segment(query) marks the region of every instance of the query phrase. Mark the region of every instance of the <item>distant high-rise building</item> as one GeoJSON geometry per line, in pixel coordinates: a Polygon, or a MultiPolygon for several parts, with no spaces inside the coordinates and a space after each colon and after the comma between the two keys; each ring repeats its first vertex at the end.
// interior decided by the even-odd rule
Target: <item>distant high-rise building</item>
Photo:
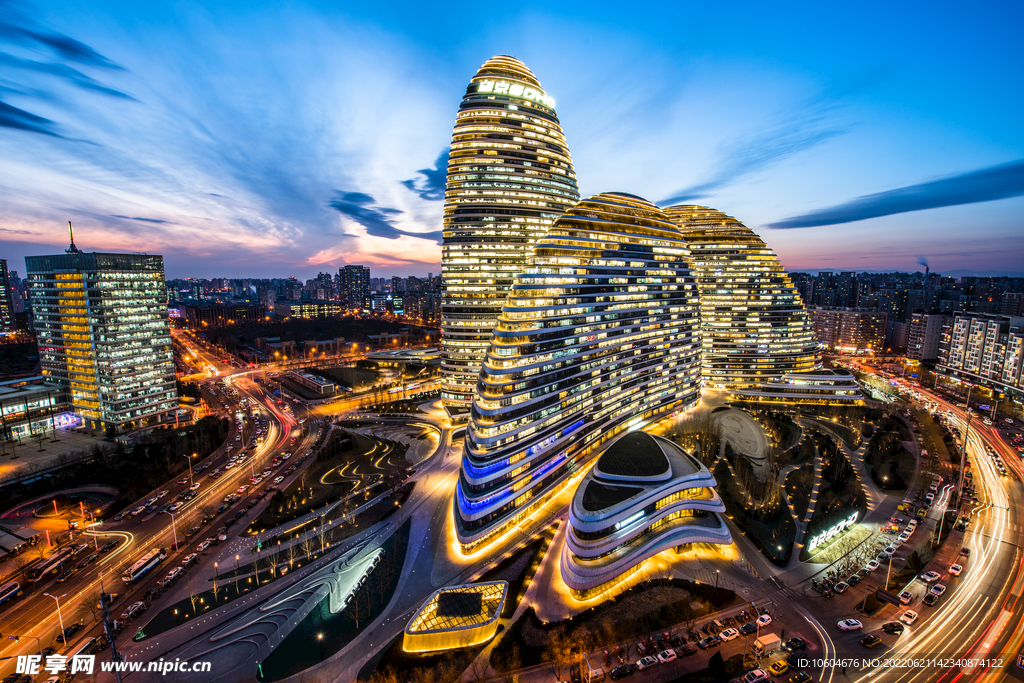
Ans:
{"type": "Polygon", "coordinates": [[[818,366],[817,344],[802,300],[775,254],[758,235],[734,218],[714,209],[698,206],[675,206],[664,210],[669,218],[678,225],[690,249],[694,271],[700,292],[703,380],[706,386],[721,388],[752,387],[785,374],[813,369],[818,366]]]}
{"type": "Polygon", "coordinates": [[[471,80],[458,111],[450,148],[445,197],[442,257],[442,398],[447,404],[467,405],[472,397],[482,361],[503,302],[515,276],[520,273],[533,246],[554,220],[579,199],[571,157],[551,99],[525,64],[506,55],[488,59],[471,80]]]}
{"type": "Polygon", "coordinates": [[[6,260],[0,258],[0,287],[2,287],[2,292],[0,292],[0,334],[13,332],[15,328],[14,315],[14,308],[12,294],[12,290],[9,273],[6,260]]]}
{"type": "Polygon", "coordinates": [[[371,285],[370,269],[361,265],[347,265],[339,270],[340,301],[351,311],[361,310],[370,308],[371,285]]]}
{"type": "Polygon", "coordinates": [[[700,399],[700,323],[697,296],[687,246],[677,227],[655,205],[632,195],[609,193],[583,200],[558,219],[538,243],[523,272],[515,280],[496,323],[471,408],[455,508],[457,537],[465,549],[475,548],[544,504],[613,437],[629,429],[641,429],[669,414],[694,407],[700,399]]]}
{"type": "Polygon", "coordinates": [[[66,254],[26,257],[35,327],[43,376],[69,392],[74,410],[91,428],[120,431],[150,424],[164,415],[171,415],[178,408],[162,255],[83,253],[72,245],[66,254]]]}
{"type": "Polygon", "coordinates": [[[914,313],[909,324],[906,352],[907,357],[919,361],[934,361],[938,359],[939,349],[943,328],[951,324],[952,320],[950,316],[938,314],[914,313]]]}
{"type": "Polygon", "coordinates": [[[815,333],[822,344],[829,349],[848,352],[869,351],[877,352],[883,350],[886,333],[886,313],[864,309],[831,307],[812,307],[808,310],[815,333]]]}
{"type": "Polygon", "coordinates": [[[942,372],[976,382],[1007,393],[1018,401],[1024,400],[1024,317],[967,312],[957,312],[950,325],[945,327],[940,344],[938,368],[942,372]]]}

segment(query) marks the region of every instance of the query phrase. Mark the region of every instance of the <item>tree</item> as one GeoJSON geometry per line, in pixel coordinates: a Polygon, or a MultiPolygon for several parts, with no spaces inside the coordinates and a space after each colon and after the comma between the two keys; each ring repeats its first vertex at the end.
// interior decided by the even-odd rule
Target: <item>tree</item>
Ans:
{"type": "Polygon", "coordinates": [[[510,648],[502,648],[502,651],[496,653],[497,657],[496,668],[499,676],[504,683],[511,683],[515,680],[517,671],[522,667],[522,660],[519,645],[515,642],[510,648]]]}
{"type": "Polygon", "coordinates": [[[708,668],[713,678],[717,681],[723,681],[727,679],[725,668],[725,663],[721,651],[716,651],[714,655],[708,660],[708,668]]]}

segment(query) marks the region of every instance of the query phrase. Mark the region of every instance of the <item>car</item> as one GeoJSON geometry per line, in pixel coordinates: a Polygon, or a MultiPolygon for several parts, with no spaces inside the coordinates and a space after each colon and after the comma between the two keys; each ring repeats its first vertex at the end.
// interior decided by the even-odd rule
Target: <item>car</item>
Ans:
{"type": "Polygon", "coordinates": [[[184,558],[182,562],[182,566],[189,566],[199,560],[199,553],[191,553],[184,558]]]}
{"type": "Polygon", "coordinates": [[[131,516],[137,516],[143,512],[145,511],[145,506],[140,506],[131,511],[131,516]]]}
{"type": "Polygon", "coordinates": [[[734,628],[727,628],[717,635],[725,642],[731,641],[739,636],[739,631],[734,628]]]}
{"type": "Polygon", "coordinates": [[[887,546],[882,552],[886,557],[890,557],[895,554],[896,550],[897,549],[893,546],[887,546]]]}
{"type": "Polygon", "coordinates": [[[937,581],[941,578],[941,575],[933,571],[929,571],[923,574],[922,574],[920,578],[929,583],[937,581]]]}
{"type": "Polygon", "coordinates": [[[763,614],[757,618],[756,622],[757,626],[762,628],[767,626],[772,623],[772,617],[767,614],[763,614]]]}
{"type": "Polygon", "coordinates": [[[765,681],[769,677],[767,672],[762,669],[756,669],[747,673],[746,673],[742,679],[743,683],[758,683],[761,681],[765,681]]]}
{"type": "Polygon", "coordinates": [[[899,595],[899,599],[900,603],[908,606],[913,599],[913,595],[910,591],[904,590],[899,595]]]}
{"type": "Polygon", "coordinates": [[[882,629],[885,633],[894,635],[898,635],[902,634],[905,629],[904,625],[899,622],[888,622],[882,625],[882,629]]]}
{"type": "Polygon", "coordinates": [[[720,645],[722,641],[718,636],[712,635],[703,639],[697,643],[698,647],[702,649],[709,649],[720,645]]]}
{"type": "Polygon", "coordinates": [[[659,664],[657,657],[651,656],[641,658],[636,665],[638,670],[642,671],[659,664]]]}
{"type": "Polygon", "coordinates": [[[174,513],[183,506],[184,503],[182,501],[178,501],[172,504],[171,504],[168,510],[170,513],[174,513]]]}
{"type": "Polygon", "coordinates": [[[612,669],[609,673],[610,678],[613,680],[617,680],[632,675],[636,669],[633,664],[623,664],[612,669]]]}
{"type": "Polygon", "coordinates": [[[798,637],[794,637],[784,643],[784,647],[787,651],[792,652],[799,650],[805,650],[807,647],[807,642],[802,638],[798,637]]]}
{"type": "Polygon", "coordinates": [[[657,655],[657,659],[659,663],[664,664],[675,660],[679,657],[674,650],[670,649],[661,652],[657,655]]]}
{"type": "Polygon", "coordinates": [[[680,657],[688,657],[693,655],[698,652],[698,647],[691,643],[685,643],[676,649],[677,653],[680,657]]]}
{"type": "Polygon", "coordinates": [[[66,645],[72,636],[79,632],[85,626],[81,623],[76,623],[67,627],[60,633],[59,633],[55,639],[56,641],[66,645]]]}
{"type": "Polygon", "coordinates": [[[126,611],[122,613],[121,618],[126,620],[136,616],[145,610],[146,605],[143,601],[138,601],[129,606],[126,611]]]}
{"type": "Polygon", "coordinates": [[[811,675],[804,672],[798,672],[789,678],[789,683],[809,683],[814,680],[811,675]]]}
{"type": "Polygon", "coordinates": [[[913,610],[906,610],[900,617],[900,621],[908,625],[914,624],[917,620],[919,616],[917,612],[913,610]]]}
{"type": "Polygon", "coordinates": [[[845,631],[858,630],[862,628],[863,624],[859,621],[855,619],[845,619],[838,622],[839,629],[845,631]]]}
{"type": "Polygon", "coordinates": [[[81,561],[78,565],[79,568],[83,568],[96,561],[99,557],[98,553],[94,553],[81,561]]]}
{"type": "Polygon", "coordinates": [[[942,596],[946,592],[947,588],[944,584],[935,584],[931,589],[931,594],[938,596],[942,596]]]}
{"type": "Polygon", "coordinates": [[[56,579],[58,583],[62,583],[66,581],[78,573],[80,567],[72,567],[60,574],[56,579]]]}
{"type": "Polygon", "coordinates": [[[773,676],[779,676],[783,674],[790,669],[787,661],[779,660],[770,665],[768,672],[773,676]]]}
{"type": "Polygon", "coordinates": [[[739,631],[741,635],[748,635],[757,631],[758,627],[752,622],[748,622],[739,627],[739,631]]]}
{"type": "Polygon", "coordinates": [[[882,642],[880,637],[874,634],[866,634],[860,641],[863,646],[870,648],[874,647],[878,645],[882,642]]]}
{"type": "Polygon", "coordinates": [[[846,579],[846,583],[852,586],[858,585],[861,581],[861,577],[855,574],[846,579]]]}
{"type": "Polygon", "coordinates": [[[190,538],[200,531],[201,528],[198,526],[194,526],[185,531],[185,537],[190,538]]]}
{"type": "Polygon", "coordinates": [[[963,572],[963,568],[960,564],[954,564],[949,567],[949,573],[954,576],[958,576],[963,572]]]}
{"type": "Polygon", "coordinates": [[[901,544],[906,542],[909,541],[910,536],[911,535],[905,532],[901,534],[900,534],[897,539],[901,544]]]}
{"type": "Polygon", "coordinates": [[[99,552],[104,553],[108,552],[118,546],[119,542],[118,540],[113,540],[108,542],[101,547],[99,552]]]}
{"type": "Polygon", "coordinates": [[[188,476],[183,477],[176,481],[179,485],[183,485],[187,484],[189,480],[188,476]]]}
{"type": "Polygon", "coordinates": [[[927,606],[933,606],[939,601],[939,596],[933,593],[930,593],[925,596],[923,600],[923,604],[927,606]]]}
{"type": "Polygon", "coordinates": [[[833,591],[837,594],[841,594],[850,588],[849,584],[843,581],[840,581],[833,586],[833,591]]]}
{"type": "Polygon", "coordinates": [[[865,568],[872,572],[876,570],[881,564],[876,560],[870,560],[867,564],[865,568]]]}
{"type": "Polygon", "coordinates": [[[965,547],[960,550],[960,555],[964,557],[969,557],[971,552],[969,548],[965,547]]]}

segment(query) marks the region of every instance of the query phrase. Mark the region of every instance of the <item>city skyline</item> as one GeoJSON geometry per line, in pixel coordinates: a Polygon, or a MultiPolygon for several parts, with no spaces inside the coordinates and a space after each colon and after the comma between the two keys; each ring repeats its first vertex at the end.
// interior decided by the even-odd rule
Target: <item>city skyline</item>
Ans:
{"type": "Polygon", "coordinates": [[[615,186],[653,198],[657,204],[697,202],[739,217],[771,243],[787,270],[914,271],[922,260],[944,274],[1019,274],[1021,191],[1021,134],[1009,123],[1022,95],[998,84],[1019,75],[1021,59],[1008,32],[1016,9],[996,4],[1007,20],[955,15],[941,8],[922,17],[913,7],[895,11],[889,22],[869,22],[866,8],[841,30],[825,17],[774,15],[750,6],[751,21],[732,27],[732,18],[705,8],[668,9],[611,23],[598,12],[585,26],[555,12],[528,8],[495,17],[479,35],[454,41],[452,15],[370,8],[344,11],[307,5],[274,11],[210,8],[198,13],[158,6],[130,18],[114,4],[103,9],[9,4],[2,31],[8,84],[1,97],[0,148],[9,162],[0,174],[0,194],[6,205],[2,244],[12,270],[23,271],[22,256],[49,253],[66,243],[65,220],[74,220],[84,250],[163,252],[169,277],[309,276],[357,262],[396,276],[438,272],[445,159],[455,98],[464,92],[465,76],[492,54],[510,53],[528,63],[556,104],[578,168],[582,196],[615,186]],[[681,40],[671,34],[672,17],[706,28],[681,40]],[[912,20],[920,32],[894,40],[899,25],[912,20]],[[555,32],[561,36],[557,49],[537,37],[555,32]],[[976,36],[969,54],[953,47],[976,36]]]}

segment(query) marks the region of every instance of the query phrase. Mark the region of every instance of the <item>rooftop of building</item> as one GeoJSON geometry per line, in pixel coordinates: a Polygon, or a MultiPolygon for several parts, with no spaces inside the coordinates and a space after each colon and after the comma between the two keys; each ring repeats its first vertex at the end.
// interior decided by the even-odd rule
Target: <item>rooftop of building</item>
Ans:
{"type": "Polygon", "coordinates": [[[442,588],[435,592],[418,612],[412,618],[406,628],[406,632],[410,634],[460,629],[479,626],[497,618],[506,597],[508,586],[506,580],[476,584],[468,584],[442,588]]]}

